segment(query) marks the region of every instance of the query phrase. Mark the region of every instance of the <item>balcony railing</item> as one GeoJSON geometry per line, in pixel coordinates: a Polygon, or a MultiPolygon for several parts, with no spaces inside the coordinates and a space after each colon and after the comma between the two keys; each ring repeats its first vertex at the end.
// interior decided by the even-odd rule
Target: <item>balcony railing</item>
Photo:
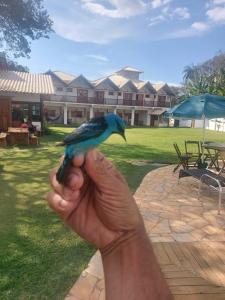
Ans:
{"type": "Polygon", "coordinates": [[[149,100],[148,101],[144,100],[135,100],[115,99],[106,98],[102,99],[99,99],[95,97],[84,97],[56,95],[51,95],[53,96],[44,96],[41,98],[45,101],[56,102],[66,102],[84,104],[93,104],[114,105],[130,106],[149,107],[170,107],[174,104],[169,101],[165,101],[149,100]]]}

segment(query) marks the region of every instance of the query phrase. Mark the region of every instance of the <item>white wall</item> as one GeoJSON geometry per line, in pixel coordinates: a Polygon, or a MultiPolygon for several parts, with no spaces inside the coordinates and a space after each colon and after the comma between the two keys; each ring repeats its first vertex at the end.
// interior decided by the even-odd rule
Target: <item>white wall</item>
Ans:
{"type": "Polygon", "coordinates": [[[19,93],[21,94],[16,94],[12,97],[13,99],[13,101],[17,101],[32,102],[40,102],[40,95],[34,94],[25,94],[19,93]]]}
{"type": "Polygon", "coordinates": [[[183,119],[179,120],[179,127],[191,127],[191,120],[181,120],[183,119]]]}
{"type": "Polygon", "coordinates": [[[209,120],[208,129],[210,130],[214,130],[222,132],[225,132],[225,118],[221,118],[219,119],[215,119],[209,120]]]}

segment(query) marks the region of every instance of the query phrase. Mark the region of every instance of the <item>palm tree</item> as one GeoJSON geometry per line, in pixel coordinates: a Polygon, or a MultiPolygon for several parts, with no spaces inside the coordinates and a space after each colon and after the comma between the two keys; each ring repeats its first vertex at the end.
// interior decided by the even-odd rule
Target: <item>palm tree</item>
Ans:
{"type": "Polygon", "coordinates": [[[183,73],[183,79],[185,84],[187,84],[191,81],[195,81],[199,75],[199,71],[198,66],[192,65],[190,66],[185,66],[183,73]]]}

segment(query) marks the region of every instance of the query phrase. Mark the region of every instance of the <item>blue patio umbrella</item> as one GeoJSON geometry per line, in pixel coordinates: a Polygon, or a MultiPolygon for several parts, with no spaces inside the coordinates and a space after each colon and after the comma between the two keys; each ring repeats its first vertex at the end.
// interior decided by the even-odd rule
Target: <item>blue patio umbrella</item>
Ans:
{"type": "Polygon", "coordinates": [[[203,144],[205,140],[205,120],[208,119],[221,118],[225,118],[225,97],[215,95],[207,94],[201,94],[203,95],[193,96],[189,97],[165,113],[164,116],[165,118],[182,119],[188,119],[203,120],[203,144]]]}

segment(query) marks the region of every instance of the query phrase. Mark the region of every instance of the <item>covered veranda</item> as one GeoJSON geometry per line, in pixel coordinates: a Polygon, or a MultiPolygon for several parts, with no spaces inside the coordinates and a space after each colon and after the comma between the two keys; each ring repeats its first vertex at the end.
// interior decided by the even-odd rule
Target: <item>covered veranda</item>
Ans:
{"type": "MultiPolygon", "coordinates": [[[[135,198],[145,222],[145,226],[148,234],[153,244],[153,247],[163,273],[174,296],[174,300],[220,300],[225,299],[225,212],[224,205],[220,216],[217,213],[217,197],[205,190],[200,200],[198,200],[198,183],[195,179],[190,177],[181,179],[178,185],[178,174],[173,172],[174,166],[165,166],[157,169],[149,173],[145,178],[135,194],[135,198]]],[[[104,278],[101,261],[99,253],[97,253],[91,260],[87,269],[83,271],[80,277],[71,290],[65,300],[85,299],[93,299],[104,300],[104,278]]]]}
{"type": "Polygon", "coordinates": [[[85,103],[61,102],[50,100],[44,99],[43,104],[43,116],[47,122],[52,123],[65,124],[63,125],[72,124],[79,124],[94,117],[104,115],[110,113],[116,113],[120,115],[129,125],[134,126],[145,126],[158,127],[161,125],[167,126],[168,122],[162,119],[162,114],[168,109],[164,108],[155,108],[134,106],[118,105],[109,105],[85,103]]]}

